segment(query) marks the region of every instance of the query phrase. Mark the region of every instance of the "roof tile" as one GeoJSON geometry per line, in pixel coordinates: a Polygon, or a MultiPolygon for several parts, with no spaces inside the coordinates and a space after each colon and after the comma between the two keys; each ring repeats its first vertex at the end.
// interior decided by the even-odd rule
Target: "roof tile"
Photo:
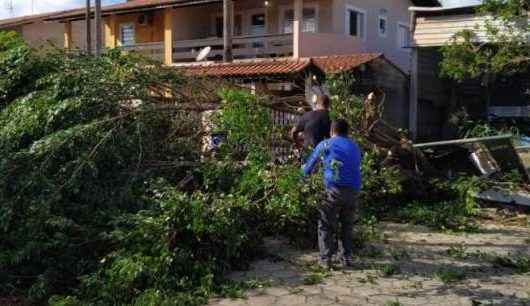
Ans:
{"type": "Polygon", "coordinates": [[[202,64],[198,63],[190,65],[175,66],[182,70],[185,75],[199,76],[220,77],[255,77],[277,75],[286,75],[300,72],[313,65],[318,69],[325,73],[334,73],[351,70],[361,65],[383,57],[381,53],[358,53],[360,54],[329,56],[325,56],[299,59],[285,58],[271,60],[269,59],[259,59],[248,61],[238,61],[230,63],[210,62],[202,64]]]}

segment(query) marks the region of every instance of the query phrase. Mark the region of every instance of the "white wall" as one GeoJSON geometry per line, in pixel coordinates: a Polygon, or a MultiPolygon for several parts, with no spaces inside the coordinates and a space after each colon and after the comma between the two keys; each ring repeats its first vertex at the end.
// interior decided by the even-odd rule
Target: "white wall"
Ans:
{"type": "Polygon", "coordinates": [[[384,53],[385,57],[394,63],[406,73],[410,72],[410,50],[399,48],[398,35],[398,24],[403,23],[410,26],[410,13],[407,9],[413,4],[408,0],[334,0],[334,30],[342,33],[346,33],[346,7],[350,6],[361,9],[366,11],[367,15],[366,26],[366,37],[362,45],[362,52],[373,52],[384,53]],[[387,19],[387,33],[386,37],[381,37],[378,32],[378,21],[379,15],[384,15],[387,19]]]}

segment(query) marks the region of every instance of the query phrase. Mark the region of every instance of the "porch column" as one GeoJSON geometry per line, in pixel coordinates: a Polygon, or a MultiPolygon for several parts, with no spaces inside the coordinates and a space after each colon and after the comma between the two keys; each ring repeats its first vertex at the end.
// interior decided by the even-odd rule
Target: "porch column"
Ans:
{"type": "Polygon", "coordinates": [[[223,0],[223,44],[224,48],[223,59],[226,62],[231,62],[233,59],[233,36],[233,0],[223,0]]]}
{"type": "Polygon", "coordinates": [[[300,40],[302,30],[303,8],[303,0],[294,0],[294,9],[293,32],[293,57],[296,59],[300,58],[300,47],[301,49],[300,40]]]}
{"type": "Polygon", "coordinates": [[[173,9],[170,7],[164,9],[164,64],[169,65],[173,64],[173,9]]]}
{"type": "MultiPolygon", "coordinates": [[[[412,140],[416,140],[418,132],[418,124],[417,120],[418,106],[418,48],[413,41],[409,42],[413,45],[411,49],[410,62],[410,75],[409,98],[409,129],[411,136],[412,140]]],[[[410,37],[413,38],[416,27],[416,15],[413,11],[410,16],[410,37]]]]}
{"type": "Polygon", "coordinates": [[[105,47],[111,49],[116,48],[117,46],[117,34],[116,36],[117,28],[117,23],[116,16],[114,15],[109,15],[105,20],[104,28],[105,34],[105,47]]]}
{"type": "Polygon", "coordinates": [[[409,99],[410,97],[409,106],[409,127],[410,135],[413,140],[416,140],[417,136],[418,128],[417,118],[418,108],[418,48],[413,46],[411,53],[411,60],[410,83],[410,90],[409,99]]]}
{"type": "Polygon", "coordinates": [[[71,21],[68,21],[64,23],[64,48],[68,50],[71,49],[72,49],[73,45],[72,40],[72,26],[71,21]]]}

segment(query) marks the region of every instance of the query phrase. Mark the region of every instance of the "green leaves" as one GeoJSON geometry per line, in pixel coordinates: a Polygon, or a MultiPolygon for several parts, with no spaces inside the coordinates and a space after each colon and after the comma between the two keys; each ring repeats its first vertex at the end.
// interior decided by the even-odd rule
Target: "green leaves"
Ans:
{"type": "Polygon", "coordinates": [[[486,0],[475,14],[484,17],[474,30],[465,30],[458,33],[451,43],[442,48],[441,75],[459,81],[469,79],[482,78],[484,83],[493,81],[492,76],[499,74],[511,74],[519,72],[526,73],[530,66],[530,49],[528,45],[528,38],[530,34],[530,27],[525,6],[528,6],[528,2],[519,0],[486,0]]]}

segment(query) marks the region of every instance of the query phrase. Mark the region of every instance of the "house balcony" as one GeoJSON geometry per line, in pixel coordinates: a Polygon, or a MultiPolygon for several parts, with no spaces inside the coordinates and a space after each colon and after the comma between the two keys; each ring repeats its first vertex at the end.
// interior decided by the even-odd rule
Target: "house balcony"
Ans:
{"type": "MultiPolygon", "coordinates": [[[[286,57],[293,55],[293,49],[294,45],[293,34],[289,33],[283,33],[279,34],[249,35],[233,37],[233,54],[235,59],[269,58],[286,57]]],[[[300,57],[309,57],[327,55],[336,55],[349,54],[362,51],[362,44],[359,40],[351,39],[345,39],[344,35],[329,33],[302,33],[299,38],[300,52],[300,57]]],[[[223,56],[223,39],[214,37],[210,38],[174,41],[173,46],[172,59],[173,63],[195,62],[200,51],[207,47],[212,49],[205,59],[210,61],[221,60],[223,56]]],[[[163,41],[160,42],[140,43],[128,46],[121,46],[122,51],[133,52],[155,60],[164,61],[165,53],[165,46],[163,41]]]]}
{"type": "MultiPolygon", "coordinates": [[[[275,57],[292,56],[293,50],[293,34],[264,34],[262,35],[251,35],[235,36],[232,41],[233,47],[233,55],[235,59],[258,58],[275,57]]],[[[223,58],[223,38],[214,37],[211,38],[176,41],[173,44],[173,62],[186,62],[195,61],[200,51],[209,46],[211,50],[207,57],[208,60],[218,60],[223,58]]]]}
{"type": "MultiPolygon", "coordinates": [[[[363,51],[361,42],[358,38],[344,34],[344,25],[335,21],[336,16],[342,16],[344,12],[335,12],[330,0],[279,0],[275,1],[247,0],[245,1],[234,1],[231,10],[232,51],[234,59],[293,57],[312,57],[316,56],[349,54],[363,51]]],[[[104,17],[104,36],[106,48],[120,48],[125,51],[137,53],[150,58],[161,61],[166,64],[194,62],[201,51],[208,47],[210,51],[203,60],[214,61],[222,59],[223,50],[224,19],[222,3],[217,2],[181,7],[167,7],[135,12],[108,12],[104,17]]],[[[65,27],[64,35],[66,48],[82,48],[85,39],[80,31],[84,23],[82,19],[63,20],[65,27]]]]}

